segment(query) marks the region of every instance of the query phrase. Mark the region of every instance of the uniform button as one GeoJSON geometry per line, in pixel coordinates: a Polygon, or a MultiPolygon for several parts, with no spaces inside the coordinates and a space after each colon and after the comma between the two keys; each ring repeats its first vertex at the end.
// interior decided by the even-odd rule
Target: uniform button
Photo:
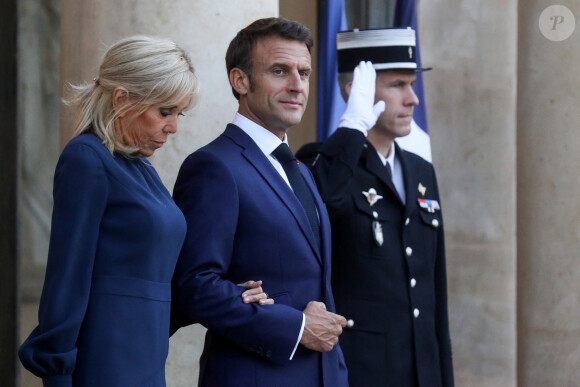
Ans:
{"type": "Polygon", "coordinates": [[[416,285],[416,281],[413,277],[410,281],[410,285],[413,289],[416,285]]]}
{"type": "Polygon", "coordinates": [[[411,247],[407,247],[405,251],[407,256],[411,256],[413,251],[411,247]]]}
{"type": "Polygon", "coordinates": [[[406,218],[405,222],[405,226],[409,225],[410,221],[410,218],[406,218]]]}
{"type": "Polygon", "coordinates": [[[378,217],[378,213],[375,211],[373,211],[373,216],[376,220],[378,217]]]}
{"type": "Polygon", "coordinates": [[[437,219],[433,219],[432,222],[433,227],[438,227],[439,223],[437,219]]]}
{"type": "Polygon", "coordinates": [[[352,319],[348,319],[347,322],[347,327],[351,328],[352,327],[354,326],[354,321],[352,319]]]}
{"type": "Polygon", "coordinates": [[[418,317],[420,313],[419,309],[415,308],[413,312],[414,317],[416,318],[418,317]]]}

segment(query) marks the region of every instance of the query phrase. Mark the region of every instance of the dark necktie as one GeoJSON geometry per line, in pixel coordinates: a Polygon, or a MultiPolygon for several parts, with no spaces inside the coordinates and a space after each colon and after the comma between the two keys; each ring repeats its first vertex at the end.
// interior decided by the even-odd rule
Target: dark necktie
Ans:
{"type": "Polygon", "coordinates": [[[386,171],[386,175],[387,181],[392,181],[392,174],[390,165],[388,161],[386,161],[386,166],[385,164],[386,171]]]}
{"type": "Polygon", "coordinates": [[[283,143],[272,152],[283,168],[295,194],[301,203],[305,211],[309,221],[317,243],[320,248],[320,237],[319,222],[315,202],[311,192],[308,187],[299,169],[298,162],[297,160],[289,148],[287,144],[283,143]]]}
{"type": "MultiPolygon", "coordinates": [[[[388,161],[387,161],[385,166],[386,172],[386,178],[388,182],[392,183],[392,187],[394,188],[394,192],[396,193],[399,198],[403,198],[402,197],[401,193],[395,184],[395,183],[392,177],[392,173],[390,165],[388,161]]],[[[406,202],[402,199],[400,200],[404,203],[403,204],[406,202]]]]}

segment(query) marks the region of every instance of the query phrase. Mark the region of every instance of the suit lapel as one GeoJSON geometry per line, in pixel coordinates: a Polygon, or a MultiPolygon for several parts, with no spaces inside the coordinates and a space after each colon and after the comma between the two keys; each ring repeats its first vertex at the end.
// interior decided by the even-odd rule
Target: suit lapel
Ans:
{"type": "MultiPolygon", "coordinates": [[[[300,163],[300,170],[307,184],[313,195],[319,216],[320,232],[320,246],[318,249],[314,249],[317,253],[317,257],[322,264],[323,272],[323,277],[328,285],[330,284],[331,266],[331,225],[326,207],[319,193],[312,175],[306,164],[300,163]]],[[[326,287],[324,287],[325,296],[324,298],[325,302],[329,302],[328,293],[326,293],[326,287]]],[[[335,308],[333,304],[331,308],[335,308]]],[[[312,242],[310,242],[312,247],[312,242]]]]}
{"type": "MultiPolygon", "coordinates": [[[[322,252],[330,251],[330,244],[325,243],[330,241],[330,225],[326,208],[321,198],[311,173],[307,166],[300,162],[299,165],[301,173],[314,199],[318,214],[320,229],[320,247],[317,245],[309,223],[308,224],[308,230],[311,231],[307,233],[308,239],[319,260],[322,262],[322,252]]],[[[301,211],[305,213],[301,205],[300,207],[301,211]]]]}
{"type": "MultiPolygon", "coordinates": [[[[234,141],[242,148],[241,152],[243,156],[257,171],[290,211],[295,219],[302,233],[306,237],[320,263],[321,261],[320,254],[305,211],[298,199],[291,189],[264,154],[250,137],[237,126],[230,124],[226,129],[224,135],[230,138],[234,141]]],[[[305,179],[311,191],[312,187],[308,179],[305,179]]],[[[300,172],[304,175],[302,168],[300,172]]]]}

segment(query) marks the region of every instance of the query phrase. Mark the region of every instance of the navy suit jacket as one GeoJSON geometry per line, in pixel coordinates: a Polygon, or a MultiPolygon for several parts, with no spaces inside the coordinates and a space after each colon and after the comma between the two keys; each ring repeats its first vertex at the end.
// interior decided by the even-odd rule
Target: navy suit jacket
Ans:
{"type": "Polygon", "coordinates": [[[330,226],[326,209],[318,193],[308,167],[300,165],[300,169],[315,198],[321,224],[321,250],[317,245],[305,212],[294,193],[252,139],[237,126],[230,124],[222,135],[187,158],[180,169],[174,191],[174,199],[185,215],[188,225],[186,240],[181,253],[173,280],[173,303],[178,312],[188,318],[201,322],[208,330],[200,365],[199,386],[347,386],[345,363],[338,345],[331,352],[319,353],[299,345],[293,358],[289,360],[296,345],[303,318],[303,311],[309,301],[323,301],[330,312],[335,310],[330,281],[330,226]],[[250,279],[263,280],[263,287],[275,301],[275,305],[243,304],[240,295],[245,289],[236,285],[250,279]]]}

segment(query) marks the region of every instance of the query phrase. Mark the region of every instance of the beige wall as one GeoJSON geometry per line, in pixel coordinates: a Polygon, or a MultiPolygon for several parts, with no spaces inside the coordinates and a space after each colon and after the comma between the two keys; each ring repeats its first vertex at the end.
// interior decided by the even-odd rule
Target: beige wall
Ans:
{"type": "Polygon", "coordinates": [[[576,29],[568,39],[558,42],[547,39],[538,29],[538,20],[543,10],[554,3],[532,0],[519,5],[518,118],[518,177],[517,181],[518,223],[518,378],[521,386],[578,386],[580,382],[580,266],[578,258],[580,247],[580,205],[577,193],[580,189],[580,176],[577,169],[580,164],[580,108],[580,79],[575,70],[580,62],[580,7],[577,1],[560,1],[555,4],[568,6],[576,18],[576,29]]]}
{"type": "Polygon", "coordinates": [[[425,96],[434,163],[438,174],[446,233],[450,320],[456,382],[457,386],[516,386],[516,174],[516,97],[517,71],[517,1],[492,0],[488,1],[439,0],[419,2],[419,28],[423,66],[433,66],[433,71],[424,74],[425,96]]]}
{"type": "MultiPolygon", "coordinates": [[[[580,59],[578,30],[563,42],[550,41],[540,33],[539,24],[541,12],[552,3],[540,2],[447,0],[420,3],[420,28],[424,64],[434,66],[432,74],[424,76],[434,163],[438,170],[446,222],[451,322],[457,386],[577,386],[580,375],[580,315],[577,253],[580,242],[580,217],[575,193],[580,186],[575,170],[579,162],[580,135],[577,129],[580,113],[578,108],[580,80],[573,70],[580,59]]],[[[558,2],[568,7],[577,21],[580,11],[576,1],[558,2]]]]}

